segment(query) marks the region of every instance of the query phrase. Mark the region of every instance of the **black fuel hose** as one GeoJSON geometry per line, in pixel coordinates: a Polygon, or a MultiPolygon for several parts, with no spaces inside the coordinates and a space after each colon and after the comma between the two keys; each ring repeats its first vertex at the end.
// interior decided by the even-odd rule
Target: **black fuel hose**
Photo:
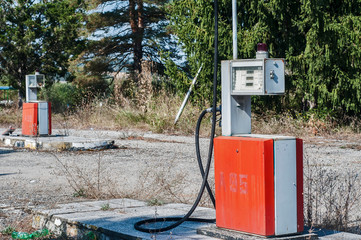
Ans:
{"type": "MultiPolygon", "coordinates": [[[[212,108],[208,108],[210,109],[203,110],[198,119],[196,127],[195,136],[195,142],[197,158],[198,164],[203,179],[205,175],[205,174],[201,156],[200,152],[199,135],[201,123],[204,117],[207,113],[211,113],[213,109],[212,108]]],[[[208,181],[206,181],[206,188],[211,200],[214,207],[215,207],[215,198],[213,193],[209,185],[208,181]]],[[[220,109],[216,109],[217,112],[220,112],[220,109]]]]}
{"type": "Polygon", "coordinates": [[[212,126],[211,131],[209,148],[207,162],[203,177],[202,184],[197,197],[194,203],[191,208],[186,215],[181,218],[174,217],[164,218],[156,218],[140,221],[134,224],[134,228],[139,231],[149,233],[154,233],[167,231],[172,229],[187,221],[210,222],[214,222],[214,219],[189,218],[194,211],[198,205],[201,199],[205,189],[208,183],[207,181],[211,164],[213,151],[213,141],[215,133],[216,122],[217,98],[217,81],[218,59],[218,0],[214,0],[215,29],[215,34],[214,45],[215,49],[214,54],[214,64],[213,87],[213,94],[212,117],[212,126]],[[167,222],[169,221],[176,221],[176,222],[168,226],[160,228],[146,228],[141,226],[146,224],[160,222],[167,222]]]}
{"type": "MultiPolygon", "coordinates": [[[[170,225],[164,228],[146,228],[142,227],[142,225],[160,222],[177,222],[173,225],[179,225],[185,221],[187,221],[213,223],[215,222],[215,219],[192,218],[189,217],[185,220],[182,219],[185,217],[168,217],[164,218],[155,218],[138,221],[134,226],[136,230],[149,233],[161,232],[169,230],[177,226],[170,225]]],[[[211,189],[209,185],[206,176],[202,161],[200,152],[199,135],[201,123],[203,119],[206,114],[212,112],[212,108],[208,108],[210,109],[203,110],[198,119],[196,127],[195,136],[195,140],[197,159],[200,170],[202,177],[205,182],[205,186],[208,192],[212,202],[215,208],[215,199],[211,189]]],[[[201,188],[202,192],[204,192],[204,188],[201,188]]],[[[218,108],[216,111],[220,111],[218,108]]],[[[208,171],[209,173],[209,168],[208,171]]],[[[193,213],[194,209],[192,212],[193,213]]]]}

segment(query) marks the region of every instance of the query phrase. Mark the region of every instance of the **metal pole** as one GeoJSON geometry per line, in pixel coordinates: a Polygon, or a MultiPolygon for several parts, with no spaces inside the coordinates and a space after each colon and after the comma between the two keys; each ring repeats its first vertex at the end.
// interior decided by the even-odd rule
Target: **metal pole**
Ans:
{"type": "Polygon", "coordinates": [[[197,73],[191,84],[191,85],[187,93],[181,106],[175,119],[174,125],[175,124],[176,124],[179,118],[182,113],[185,106],[190,95],[192,91],[192,89],[194,85],[196,82],[198,76],[203,66],[203,64],[202,64],[197,73]]]}
{"type": "Polygon", "coordinates": [[[237,0],[232,0],[232,21],[233,39],[233,58],[234,60],[238,58],[237,53],[237,0]]]}

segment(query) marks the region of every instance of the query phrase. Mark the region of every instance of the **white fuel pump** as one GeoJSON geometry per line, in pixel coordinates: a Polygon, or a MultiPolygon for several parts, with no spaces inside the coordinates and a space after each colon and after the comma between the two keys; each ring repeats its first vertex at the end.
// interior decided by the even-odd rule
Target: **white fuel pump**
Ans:
{"type": "Polygon", "coordinates": [[[247,134],[251,133],[251,95],[277,95],[285,93],[284,63],[284,59],[268,59],[267,45],[260,43],[257,47],[257,59],[247,59],[222,61],[221,67],[222,81],[222,136],[231,136],[237,134],[247,134]]]}
{"type": "Polygon", "coordinates": [[[26,86],[26,102],[33,102],[38,100],[37,94],[39,89],[45,86],[45,77],[44,75],[39,73],[40,72],[36,72],[35,74],[30,75],[26,75],[26,82],[25,80],[26,86]]]}

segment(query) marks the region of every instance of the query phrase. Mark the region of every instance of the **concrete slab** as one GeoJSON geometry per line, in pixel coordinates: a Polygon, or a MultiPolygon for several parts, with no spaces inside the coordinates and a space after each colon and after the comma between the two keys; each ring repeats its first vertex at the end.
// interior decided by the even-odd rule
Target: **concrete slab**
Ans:
{"type": "MultiPolygon", "coordinates": [[[[182,217],[190,209],[190,205],[180,204],[168,204],[161,206],[147,206],[145,202],[129,199],[115,199],[113,200],[72,203],[60,205],[54,209],[33,209],[34,216],[33,221],[33,227],[38,228],[46,227],[57,235],[65,237],[72,237],[80,239],[90,234],[94,234],[99,239],[192,239],[215,239],[217,238],[203,236],[196,233],[197,228],[202,227],[209,226],[209,223],[186,222],[173,230],[157,234],[150,234],[137,231],[134,228],[134,224],[139,221],[150,218],[175,217],[182,217]],[[102,210],[105,205],[107,210],[102,210]]],[[[201,208],[194,213],[203,217],[208,216],[214,219],[215,215],[214,209],[201,208]]],[[[169,222],[157,223],[157,227],[170,225],[169,222]]]]}
{"type": "Polygon", "coordinates": [[[9,147],[20,148],[25,148],[34,150],[55,151],[85,150],[106,149],[110,148],[114,146],[114,140],[98,139],[93,139],[81,137],[69,136],[60,135],[44,136],[35,137],[25,136],[8,136],[0,135],[0,145],[9,147]]]}
{"type": "Polygon", "coordinates": [[[311,229],[312,232],[318,235],[320,240],[361,240],[361,235],[354,234],[345,232],[341,232],[333,230],[317,229],[311,229]]]}
{"type": "MultiPolygon", "coordinates": [[[[71,237],[78,239],[104,239],[108,240],[117,239],[156,239],[160,240],[165,239],[203,239],[207,240],[218,239],[227,239],[231,240],[235,239],[254,240],[265,239],[280,240],[291,239],[289,240],[308,239],[335,240],[337,239],[354,240],[361,239],[361,235],[316,229],[307,229],[302,235],[265,238],[258,236],[253,236],[233,231],[217,228],[215,224],[195,222],[185,222],[176,228],[163,233],[151,234],[140,232],[134,229],[134,224],[138,221],[151,218],[180,217],[187,213],[191,206],[186,204],[167,204],[160,206],[148,206],[145,202],[131,199],[111,199],[113,200],[93,201],[72,203],[59,205],[55,208],[51,209],[32,209],[34,214],[33,223],[33,227],[38,229],[46,227],[58,236],[71,237]],[[97,238],[91,238],[88,236],[94,236],[97,238]]],[[[199,207],[191,217],[207,218],[211,219],[215,218],[215,210],[209,208],[199,207]]],[[[149,224],[148,227],[164,227],[170,225],[172,222],[161,222],[154,225],[149,224]]]]}
{"type": "Polygon", "coordinates": [[[278,240],[314,240],[319,239],[317,234],[308,232],[307,230],[300,234],[294,235],[285,236],[273,237],[265,237],[254,235],[247,234],[231,230],[219,228],[215,226],[209,226],[211,227],[199,228],[197,231],[197,233],[207,236],[210,236],[215,237],[220,239],[235,240],[258,240],[263,239],[263,240],[267,239],[278,240]]]}

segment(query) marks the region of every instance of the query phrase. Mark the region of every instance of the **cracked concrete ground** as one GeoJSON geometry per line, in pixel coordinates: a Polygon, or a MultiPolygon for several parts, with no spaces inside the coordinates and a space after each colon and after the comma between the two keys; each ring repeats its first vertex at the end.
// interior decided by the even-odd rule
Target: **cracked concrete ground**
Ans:
{"type": "MultiPolygon", "coordinates": [[[[89,197],[103,199],[119,197],[125,197],[150,201],[191,203],[197,193],[201,179],[196,161],[194,138],[190,136],[173,136],[133,131],[117,131],[69,130],[70,135],[92,138],[113,139],[117,148],[101,151],[63,152],[44,152],[0,147],[0,230],[15,222],[20,222],[26,215],[26,209],[36,206],[50,207],[58,204],[85,200],[89,197]]],[[[355,139],[329,139],[318,137],[305,139],[304,151],[305,155],[305,166],[315,166],[341,174],[349,172],[361,172],[361,140],[355,139]]],[[[359,207],[355,207],[351,213],[355,227],[359,226],[359,207]]],[[[202,154],[205,158],[208,148],[208,139],[201,139],[202,154]]],[[[203,206],[211,206],[207,199],[203,201],[203,206]]],[[[212,183],[213,173],[212,169],[210,175],[212,183]]]]}

